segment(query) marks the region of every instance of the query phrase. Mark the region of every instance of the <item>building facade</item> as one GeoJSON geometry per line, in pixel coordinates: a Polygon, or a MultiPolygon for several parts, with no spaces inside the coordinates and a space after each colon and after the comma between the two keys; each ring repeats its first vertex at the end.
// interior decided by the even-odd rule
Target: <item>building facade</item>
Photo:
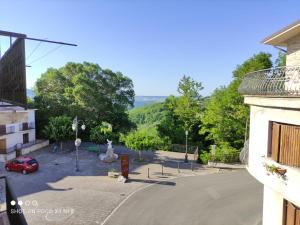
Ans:
{"type": "Polygon", "coordinates": [[[257,180],[264,184],[263,215],[263,225],[300,225],[300,21],[298,21],[263,40],[263,43],[286,49],[286,67],[273,68],[254,72],[246,75],[239,88],[240,93],[244,95],[244,100],[246,104],[250,105],[250,123],[248,164],[247,168],[250,174],[254,176],[257,180]]]}
{"type": "Polygon", "coordinates": [[[20,155],[30,152],[30,147],[36,144],[35,119],[35,110],[31,109],[25,110],[24,108],[16,106],[7,106],[3,107],[0,107],[0,161],[4,162],[5,161],[12,159],[20,155]]]}

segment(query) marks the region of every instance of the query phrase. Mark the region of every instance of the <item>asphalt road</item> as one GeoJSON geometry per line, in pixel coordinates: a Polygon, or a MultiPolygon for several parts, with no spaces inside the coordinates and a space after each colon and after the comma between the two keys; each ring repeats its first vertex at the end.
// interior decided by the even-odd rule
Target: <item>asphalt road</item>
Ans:
{"type": "Polygon", "coordinates": [[[240,171],[228,172],[191,177],[184,177],[173,180],[176,184],[175,185],[161,184],[156,184],[149,187],[136,193],[121,205],[109,218],[104,225],[256,225],[261,224],[262,214],[262,204],[263,186],[259,183],[244,170],[240,171]]]}

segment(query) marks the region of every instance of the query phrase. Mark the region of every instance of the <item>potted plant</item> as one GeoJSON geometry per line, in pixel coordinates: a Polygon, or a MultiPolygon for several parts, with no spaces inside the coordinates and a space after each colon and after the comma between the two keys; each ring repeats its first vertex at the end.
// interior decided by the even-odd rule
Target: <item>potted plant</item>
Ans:
{"type": "Polygon", "coordinates": [[[119,175],[120,174],[116,171],[117,170],[113,168],[109,170],[108,173],[108,177],[117,178],[119,175]]]}

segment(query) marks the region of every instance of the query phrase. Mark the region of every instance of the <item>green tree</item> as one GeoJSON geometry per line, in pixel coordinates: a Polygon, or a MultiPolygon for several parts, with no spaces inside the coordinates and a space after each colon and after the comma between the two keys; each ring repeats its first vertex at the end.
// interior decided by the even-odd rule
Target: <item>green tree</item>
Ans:
{"type": "Polygon", "coordinates": [[[60,148],[62,151],[63,147],[63,141],[70,139],[73,133],[72,130],[71,126],[72,122],[71,118],[66,116],[59,116],[57,117],[51,117],[49,118],[49,122],[47,126],[45,126],[43,131],[46,137],[53,141],[60,142],[60,148]]]}
{"type": "Polygon", "coordinates": [[[206,144],[203,137],[204,135],[199,135],[199,130],[201,126],[201,118],[204,108],[204,103],[205,99],[201,95],[200,93],[203,88],[201,82],[194,81],[191,77],[187,76],[183,76],[178,85],[178,91],[180,95],[179,97],[170,96],[165,100],[164,107],[165,112],[163,117],[161,121],[157,126],[159,134],[163,137],[168,137],[172,143],[181,144],[185,144],[185,130],[189,131],[189,143],[200,145],[201,147],[206,144]]]}
{"type": "Polygon", "coordinates": [[[178,91],[181,95],[178,99],[177,107],[175,109],[175,113],[180,119],[184,124],[184,129],[190,131],[191,131],[191,129],[195,123],[200,120],[201,108],[201,101],[202,97],[199,92],[203,89],[201,82],[197,82],[195,81],[190,77],[188,77],[184,75],[182,79],[179,82],[178,87],[178,91]]]}
{"type": "Polygon", "coordinates": [[[161,138],[159,136],[156,130],[157,129],[151,128],[153,129],[140,129],[131,132],[126,135],[121,136],[121,141],[124,142],[125,146],[131,149],[139,152],[139,159],[142,160],[142,155],[141,151],[146,150],[156,150],[161,149],[165,145],[165,141],[161,138]]]}
{"type": "Polygon", "coordinates": [[[275,66],[278,67],[286,66],[286,53],[284,53],[281,51],[279,51],[278,54],[278,56],[275,61],[275,66]]]}
{"type": "Polygon", "coordinates": [[[102,122],[101,124],[96,126],[97,127],[92,128],[90,134],[90,140],[94,142],[99,144],[103,144],[107,142],[107,139],[115,141],[118,141],[117,135],[114,135],[112,125],[106,122],[102,122]]]}
{"type": "Polygon", "coordinates": [[[37,80],[35,87],[35,106],[38,110],[37,115],[38,132],[48,122],[48,118],[52,116],[65,115],[69,116],[73,118],[77,115],[80,119],[84,120],[88,127],[93,127],[98,125],[100,121],[107,121],[113,125],[115,131],[120,132],[124,132],[131,128],[133,125],[129,120],[127,112],[128,108],[133,106],[134,100],[134,93],[132,80],[125,76],[120,72],[114,72],[108,69],[102,69],[99,65],[91,63],[85,62],[83,63],[68,63],[63,67],[58,69],[50,68],[37,80]]]}
{"type": "Polygon", "coordinates": [[[237,67],[233,72],[233,81],[226,87],[221,87],[215,90],[207,102],[205,108],[204,114],[201,119],[202,123],[200,134],[207,134],[208,139],[219,145],[226,145],[227,142],[232,147],[239,149],[243,146],[246,123],[248,122],[249,114],[249,107],[245,105],[243,96],[238,93],[238,88],[245,74],[255,71],[272,67],[271,55],[266,53],[260,53],[255,55],[237,67]]]}

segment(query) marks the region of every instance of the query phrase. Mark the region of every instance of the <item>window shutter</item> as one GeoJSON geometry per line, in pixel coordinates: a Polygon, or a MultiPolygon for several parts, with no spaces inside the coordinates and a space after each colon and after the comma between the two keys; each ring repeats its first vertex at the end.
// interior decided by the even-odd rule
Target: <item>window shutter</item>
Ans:
{"type": "Polygon", "coordinates": [[[280,135],[281,125],[277,123],[273,122],[272,127],[272,142],[271,153],[271,157],[274,161],[278,162],[279,160],[279,156],[280,140],[280,135]]]}

